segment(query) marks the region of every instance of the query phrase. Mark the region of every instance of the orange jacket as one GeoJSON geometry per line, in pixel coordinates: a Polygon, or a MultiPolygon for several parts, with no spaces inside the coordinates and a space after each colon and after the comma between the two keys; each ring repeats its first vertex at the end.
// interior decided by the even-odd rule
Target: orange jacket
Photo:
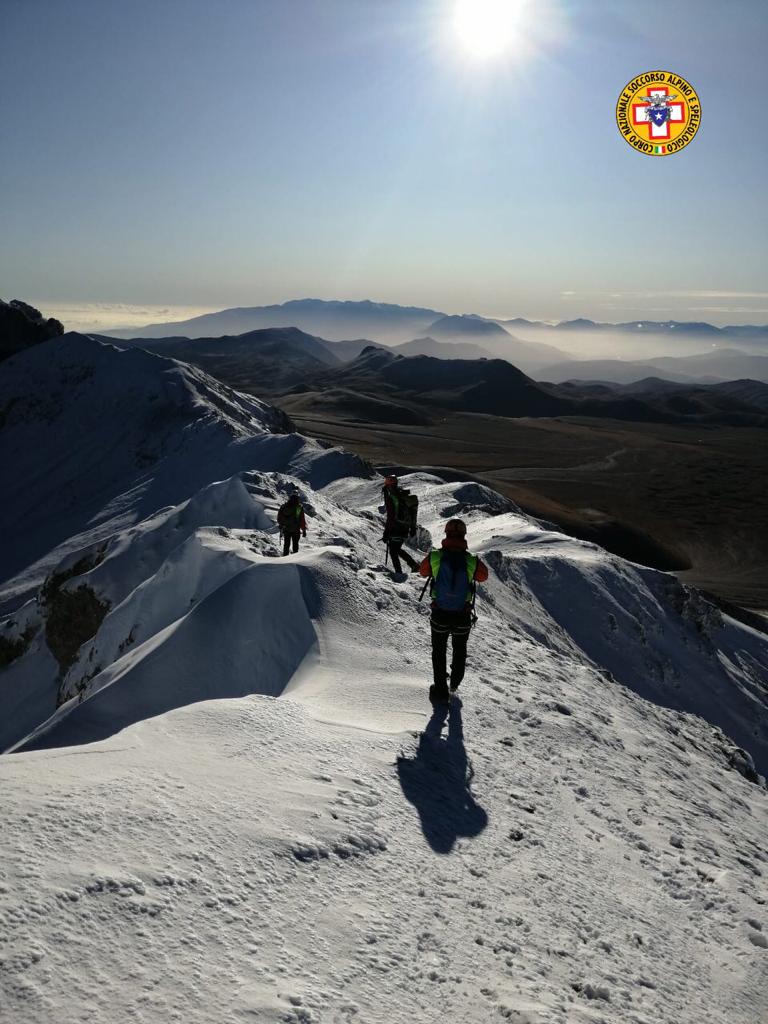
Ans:
{"type": "MultiPolygon", "coordinates": [[[[443,539],[441,546],[443,550],[467,550],[467,544],[464,539],[456,536],[450,536],[443,539]]],[[[481,583],[487,581],[489,575],[488,568],[482,560],[478,558],[474,576],[475,581],[481,583]]],[[[430,555],[426,555],[420,566],[419,572],[422,577],[428,578],[431,574],[430,555]]]]}

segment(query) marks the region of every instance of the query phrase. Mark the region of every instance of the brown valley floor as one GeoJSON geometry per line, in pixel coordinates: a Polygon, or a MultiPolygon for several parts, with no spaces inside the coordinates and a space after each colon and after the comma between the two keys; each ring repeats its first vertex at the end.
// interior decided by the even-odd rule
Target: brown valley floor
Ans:
{"type": "Polygon", "coordinates": [[[361,422],[333,416],[326,407],[317,415],[287,395],[277,400],[304,432],[351,448],[376,464],[447,468],[479,478],[517,501],[526,511],[552,521],[572,533],[592,539],[637,561],[680,571],[681,577],[745,608],[768,609],[768,518],[766,495],[768,476],[768,440],[763,430],[720,426],[649,424],[579,418],[519,419],[456,413],[441,415],[430,409],[431,425],[421,426],[361,422]]]}

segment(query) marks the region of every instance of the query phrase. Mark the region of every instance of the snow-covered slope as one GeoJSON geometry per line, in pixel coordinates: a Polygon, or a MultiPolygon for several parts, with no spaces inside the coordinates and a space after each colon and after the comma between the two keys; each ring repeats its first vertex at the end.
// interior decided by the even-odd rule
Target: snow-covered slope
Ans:
{"type": "Polygon", "coordinates": [[[349,457],[294,439],[255,434],[233,441],[254,455],[164,508],[108,531],[81,529],[36,596],[0,627],[4,653],[16,655],[0,675],[5,742],[20,751],[0,759],[5,824],[0,836],[0,995],[15,1022],[137,1019],[147,1021],[431,1022],[447,1015],[462,1021],[756,1024],[768,1012],[767,793],[759,773],[768,771],[768,638],[721,614],[667,574],[646,570],[552,531],[485,487],[415,474],[406,481],[419,495],[423,525],[437,537],[446,518],[459,514],[469,522],[469,542],[492,569],[480,594],[462,703],[432,716],[425,701],[430,674],[428,613],[413,578],[393,577],[382,563],[379,486],[349,457]],[[277,558],[275,509],[294,485],[308,510],[309,538],[298,555],[277,558]]]}
{"type": "Polygon", "coordinates": [[[139,350],[122,350],[81,335],[71,333],[38,345],[4,362],[0,378],[0,482],[4,499],[0,508],[0,606],[11,607],[30,592],[65,553],[126,526],[167,505],[185,500],[206,484],[246,468],[262,467],[304,475],[311,468],[314,483],[326,482],[344,469],[355,473],[354,458],[335,451],[320,459],[321,446],[294,433],[286,415],[251,396],[236,393],[196,368],[139,350]]]}

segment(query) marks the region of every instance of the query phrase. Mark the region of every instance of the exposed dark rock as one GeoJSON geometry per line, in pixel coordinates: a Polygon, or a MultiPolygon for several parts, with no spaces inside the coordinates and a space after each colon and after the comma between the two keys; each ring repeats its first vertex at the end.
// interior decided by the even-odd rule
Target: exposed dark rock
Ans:
{"type": "Polygon", "coordinates": [[[19,300],[13,299],[9,304],[0,299],[0,360],[7,358],[17,352],[65,333],[64,328],[60,321],[53,318],[45,319],[39,310],[19,300]]]}
{"type": "Polygon", "coordinates": [[[104,549],[98,549],[86,555],[69,568],[49,576],[42,588],[40,598],[46,613],[45,636],[49,649],[58,662],[62,679],[74,662],[81,645],[95,635],[110,608],[109,602],[100,600],[92,589],[84,583],[73,589],[63,589],[63,585],[69,580],[90,570],[103,559],[104,549]]]}

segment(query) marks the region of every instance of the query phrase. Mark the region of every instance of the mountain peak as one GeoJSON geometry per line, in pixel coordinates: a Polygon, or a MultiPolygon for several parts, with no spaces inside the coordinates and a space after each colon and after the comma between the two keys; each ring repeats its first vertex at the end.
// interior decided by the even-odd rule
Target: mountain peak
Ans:
{"type": "Polygon", "coordinates": [[[367,345],[360,353],[357,357],[348,364],[349,367],[366,367],[370,368],[383,367],[404,358],[403,356],[384,348],[374,345],[367,345]]]}
{"type": "Polygon", "coordinates": [[[599,329],[605,326],[585,318],[576,318],[576,319],[560,322],[556,325],[556,329],[563,330],[599,329]]]}
{"type": "Polygon", "coordinates": [[[474,315],[446,315],[435,320],[427,329],[427,333],[439,339],[443,337],[487,338],[510,338],[509,333],[502,327],[494,321],[480,319],[474,315]]]}

